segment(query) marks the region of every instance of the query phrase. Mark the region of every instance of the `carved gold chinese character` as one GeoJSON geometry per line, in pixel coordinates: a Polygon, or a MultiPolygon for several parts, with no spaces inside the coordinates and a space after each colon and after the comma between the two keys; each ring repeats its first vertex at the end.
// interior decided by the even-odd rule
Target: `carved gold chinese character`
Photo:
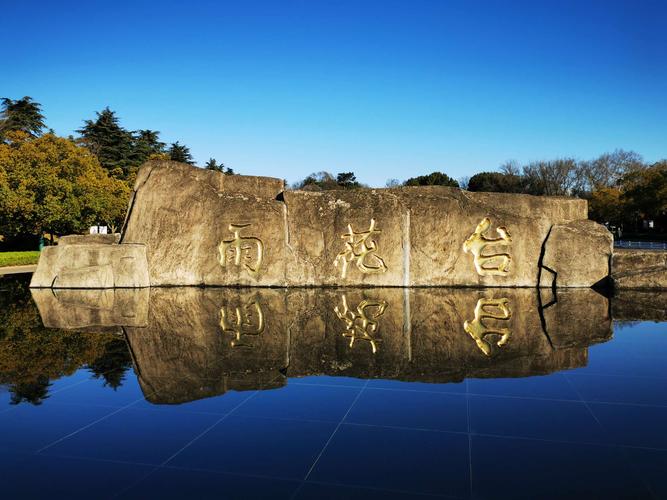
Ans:
{"type": "Polygon", "coordinates": [[[260,239],[254,237],[240,236],[241,229],[251,226],[250,222],[243,224],[229,224],[229,231],[233,233],[233,238],[221,242],[218,248],[220,256],[219,261],[223,268],[229,265],[241,266],[249,272],[250,276],[257,277],[263,260],[264,246],[260,239]]]}
{"type": "Polygon", "coordinates": [[[387,267],[383,259],[376,254],[377,248],[377,244],[375,240],[371,238],[373,234],[379,233],[382,231],[375,228],[375,220],[371,219],[368,231],[355,232],[352,228],[351,223],[347,225],[348,231],[340,237],[345,240],[345,246],[343,251],[338,254],[334,263],[335,267],[341,266],[341,277],[345,279],[347,272],[348,264],[354,262],[359,271],[366,274],[373,273],[381,273],[386,271],[387,267]]]}
{"type": "Polygon", "coordinates": [[[503,276],[507,275],[509,271],[508,267],[512,258],[508,252],[483,253],[488,247],[507,246],[511,244],[512,240],[508,230],[504,227],[498,227],[496,231],[500,237],[498,238],[492,238],[485,235],[491,224],[490,218],[485,217],[478,225],[474,233],[467,238],[463,245],[464,252],[471,253],[474,257],[474,265],[479,275],[494,275],[503,276]]]}
{"type": "Polygon", "coordinates": [[[338,317],[344,322],[346,328],[342,336],[350,339],[349,347],[353,347],[355,340],[362,340],[370,343],[373,354],[377,353],[377,343],[381,341],[373,336],[377,333],[379,326],[377,319],[383,315],[388,305],[386,301],[376,301],[364,300],[360,302],[355,311],[349,309],[345,295],[342,296],[342,307],[335,306],[334,311],[338,317]]]}
{"type": "Polygon", "coordinates": [[[508,299],[504,298],[498,299],[487,299],[483,298],[478,300],[474,312],[474,320],[464,322],[464,329],[475,341],[480,350],[489,357],[492,352],[492,344],[485,339],[488,335],[497,335],[501,338],[495,343],[499,347],[504,346],[509,341],[512,331],[508,327],[488,326],[485,324],[485,320],[489,320],[508,321],[511,317],[512,313],[508,305],[508,299]]]}
{"type": "Polygon", "coordinates": [[[252,348],[252,345],[247,338],[258,337],[264,330],[265,326],[263,312],[260,306],[257,302],[253,301],[245,305],[233,307],[223,306],[220,310],[220,327],[224,333],[231,333],[234,337],[230,343],[231,347],[252,348]]]}

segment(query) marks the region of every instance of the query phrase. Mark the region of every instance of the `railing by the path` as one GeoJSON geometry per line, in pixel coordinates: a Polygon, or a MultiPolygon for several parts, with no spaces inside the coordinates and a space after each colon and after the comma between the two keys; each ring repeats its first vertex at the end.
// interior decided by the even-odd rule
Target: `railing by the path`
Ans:
{"type": "Polygon", "coordinates": [[[613,243],[616,248],[633,248],[640,249],[663,250],[667,250],[667,242],[643,241],[638,241],[618,240],[613,243]]]}

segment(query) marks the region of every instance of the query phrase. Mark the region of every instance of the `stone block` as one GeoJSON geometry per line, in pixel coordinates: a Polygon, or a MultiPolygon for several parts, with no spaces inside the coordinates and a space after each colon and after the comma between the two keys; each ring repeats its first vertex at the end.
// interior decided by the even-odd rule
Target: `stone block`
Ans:
{"type": "MultiPolygon", "coordinates": [[[[62,240],[86,261],[86,241],[113,248],[144,244],[150,286],[208,285],[233,286],[369,286],[562,287],[590,286],[607,276],[611,234],[602,227],[585,219],[587,208],[585,200],[498,193],[474,193],[440,186],[326,191],[286,191],[280,179],[227,175],[173,162],[149,162],[139,170],[120,245],[102,245],[111,242],[73,235],[62,240]]],[[[99,287],[118,286],[117,270],[99,263],[91,267],[79,263],[56,280],[59,286],[99,287]]],[[[34,286],[49,286],[41,275],[34,286]]],[[[45,252],[44,262],[54,257],[45,252]]]]}
{"type": "Polygon", "coordinates": [[[225,175],[171,162],[149,163],[141,169],[124,229],[122,244],[139,243],[146,245],[150,282],[152,286],[171,285],[261,285],[281,286],[285,284],[286,236],[284,204],[274,199],[282,188],[282,180],[225,175]]]}
{"type": "Polygon", "coordinates": [[[520,195],[469,193],[458,189],[441,187],[415,187],[390,189],[320,192],[288,191],[283,195],[287,209],[288,248],[287,283],[296,285],[451,286],[536,286],[543,243],[553,223],[569,222],[573,218],[586,216],[586,202],[582,200],[558,199],[520,195]]]}
{"type": "Polygon", "coordinates": [[[614,287],[620,289],[667,289],[667,251],[630,249],[615,249],[612,257],[611,272],[614,287]]]}
{"type": "Polygon", "coordinates": [[[586,203],[580,200],[555,200],[543,197],[489,193],[472,193],[453,188],[439,187],[413,187],[393,189],[409,213],[409,279],[407,284],[411,286],[490,286],[511,287],[534,286],[538,285],[539,263],[542,244],[552,224],[585,214],[586,203]]]}
{"type": "Polygon", "coordinates": [[[353,190],[320,192],[288,191],[283,194],[287,211],[288,245],[287,283],[293,285],[382,286],[386,285],[399,286],[406,284],[406,260],[409,256],[406,210],[397,196],[385,190],[353,190]]]}
{"type": "Polygon", "coordinates": [[[111,234],[95,234],[73,235],[62,236],[58,240],[58,246],[88,244],[118,244],[120,241],[121,233],[113,233],[111,234]]]}
{"type": "Polygon", "coordinates": [[[140,244],[98,244],[78,243],[47,247],[42,250],[37,268],[32,277],[30,285],[33,288],[137,288],[150,286],[145,246],[140,244]]]}
{"type": "Polygon", "coordinates": [[[544,246],[545,251],[541,263],[543,267],[555,274],[555,287],[590,287],[603,280],[609,276],[609,264],[613,248],[613,236],[606,227],[589,220],[578,220],[563,224],[554,224],[549,233],[544,246]]]}

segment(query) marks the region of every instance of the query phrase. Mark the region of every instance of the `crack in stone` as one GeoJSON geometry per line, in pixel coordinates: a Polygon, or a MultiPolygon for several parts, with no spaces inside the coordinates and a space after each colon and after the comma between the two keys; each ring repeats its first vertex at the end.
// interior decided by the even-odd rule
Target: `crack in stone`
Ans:
{"type": "Polygon", "coordinates": [[[132,212],[136,202],[136,199],[139,193],[139,191],[148,181],[153,172],[157,167],[157,165],[152,165],[148,173],[142,183],[134,189],[130,200],[127,213],[125,219],[121,228],[121,237],[119,241],[119,244],[123,243],[124,237],[128,222],[129,223],[132,212]]]}

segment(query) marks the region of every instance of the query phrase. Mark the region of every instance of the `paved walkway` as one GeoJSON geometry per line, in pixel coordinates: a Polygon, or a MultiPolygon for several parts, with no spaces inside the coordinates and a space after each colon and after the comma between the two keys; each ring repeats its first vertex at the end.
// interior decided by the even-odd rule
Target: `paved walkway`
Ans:
{"type": "Polygon", "coordinates": [[[21,266],[14,266],[0,267],[0,275],[16,274],[25,273],[33,273],[36,269],[38,265],[23,265],[21,266]]]}

